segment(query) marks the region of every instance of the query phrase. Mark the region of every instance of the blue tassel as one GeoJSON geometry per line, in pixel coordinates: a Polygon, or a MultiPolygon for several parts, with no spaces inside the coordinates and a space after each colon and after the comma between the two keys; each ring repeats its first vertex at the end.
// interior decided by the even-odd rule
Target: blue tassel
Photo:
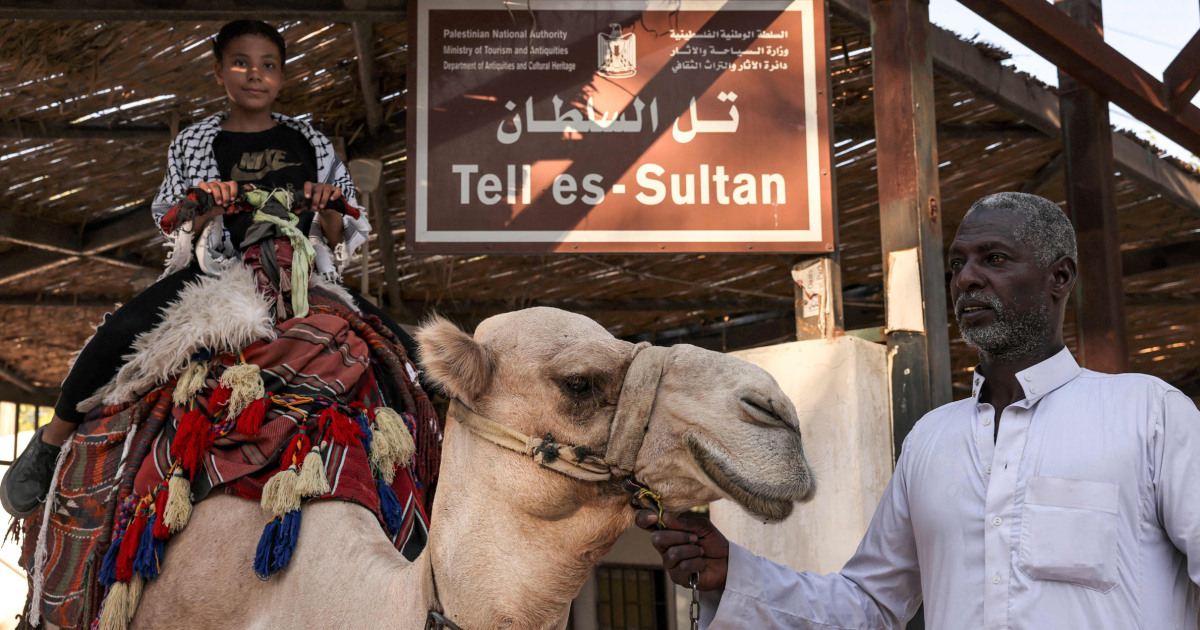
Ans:
{"type": "Polygon", "coordinates": [[[363,436],[362,441],[363,446],[366,452],[370,454],[372,439],[372,432],[369,425],[369,419],[365,413],[361,413],[354,417],[354,419],[362,431],[363,436]]]}
{"type": "Polygon", "coordinates": [[[269,578],[273,572],[271,568],[275,540],[277,536],[277,532],[280,526],[280,519],[277,517],[265,525],[257,547],[254,563],[254,570],[259,579],[265,580],[269,578]]]}
{"type": "Polygon", "coordinates": [[[404,523],[404,512],[395,493],[392,488],[380,479],[376,479],[377,488],[380,498],[380,512],[387,526],[388,532],[393,536],[399,533],[403,527],[404,523]]]}
{"type": "Polygon", "coordinates": [[[296,509],[283,516],[282,521],[276,533],[276,538],[273,548],[271,567],[272,573],[285,569],[290,562],[297,542],[301,523],[301,510],[296,509]]]}
{"type": "Polygon", "coordinates": [[[115,536],[103,560],[98,577],[99,581],[106,587],[111,587],[112,584],[116,582],[115,569],[116,561],[124,534],[124,530],[120,530],[115,536]]]}
{"type": "Polygon", "coordinates": [[[164,547],[164,541],[153,536],[153,526],[156,516],[152,514],[148,520],[140,541],[133,565],[133,572],[149,580],[157,578],[159,574],[159,567],[164,547]]]}

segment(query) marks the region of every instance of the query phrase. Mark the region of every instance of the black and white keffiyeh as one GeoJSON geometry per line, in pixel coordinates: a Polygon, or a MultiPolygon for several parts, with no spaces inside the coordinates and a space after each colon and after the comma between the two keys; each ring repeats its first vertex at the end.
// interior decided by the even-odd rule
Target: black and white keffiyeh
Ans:
{"type": "MultiPolygon", "coordinates": [[[[218,113],[194,124],[182,131],[171,145],[168,154],[167,172],[151,207],[156,226],[163,215],[183,198],[187,189],[202,182],[219,180],[220,176],[212,146],[228,113],[218,113]]],[[[335,153],[329,140],[305,121],[272,112],[271,117],[277,123],[299,131],[310,143],[315,151],[319,181],[339,187],[348,203],[358,207],[355,189],[348,170],[335,153]]],[[[358,219],[344,214],[344,238],[331,252],[320,230],[320,221],[314,221],[310,234],[318,251],[316,258],[317,272],[331,279],[336,277],[370,234],[370,224],[365,212],[358,219]]],[[[220,217],[216,217],[205,230],[206,240],[202,263],[207,272],[215,261],[228,261],[238,257],[220,217]]],[[[172,232],[163,235],[173,244],[164,276],[191,265],[194,246],[193,222],[188,221],[172,232]]]]}

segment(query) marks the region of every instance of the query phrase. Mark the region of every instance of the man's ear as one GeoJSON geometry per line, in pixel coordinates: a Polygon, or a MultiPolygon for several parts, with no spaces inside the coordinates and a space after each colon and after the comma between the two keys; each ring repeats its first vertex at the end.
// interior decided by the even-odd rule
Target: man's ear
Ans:
{"type": "Polygon", "coordinates": [[[474,406],[477,399],[490,385],[495,366],[495,357],[491,350],[480,344],[448,320],[436,315],[419,328],[415,336],[419,346],[420,362],[428,377],[441,386],[447,395],[461,400],[469,406],[474,406]]]}
{"type": "Polygon", "coordinates": [[[224,86],[223,78],[221,76],[221,62],[215,61],[213,66],[214,70],[214,74],[217,82],[219,86],[224,86]]]}
{"type": "Polygon", "coordinates": [[[1051,263],[1049,270],[1051,280],[1050,293],[1056,300],[1064,301],[1068,298],[1072,291],[1077,278],[1077,268],[1076,261],[1069,256],[1064,256],[1051,263]]]}

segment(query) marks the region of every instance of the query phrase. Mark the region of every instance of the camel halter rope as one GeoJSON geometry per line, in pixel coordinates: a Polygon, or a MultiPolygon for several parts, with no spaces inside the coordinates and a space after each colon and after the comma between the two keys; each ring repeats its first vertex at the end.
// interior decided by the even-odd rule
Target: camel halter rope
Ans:
{"type": "MultiPolygon", "coordinates": [[[[527,435],[482,416],[457,399],[451,402],[448,414],[472,433],[501,447],[530,457],[541,466],[582,481],[612,483],[631,493],[630,504],[636,508],[651,508],[658,511],[660,528],[663,509],[660,495],[636,482],[634,472],[637,460],[648,426],[661,379],[663,367],[672,349],[642,343],[635,346],[633,359],[625,375],[611,427],[606,452],[602,457],[593,454],[588,447],[559,443],[550,434],[540,437],[527,435]]],[[[446,616],[439,597],[431,557],[430,574],[435,605],[427,613],[426,630],[446,629],[463,630],[446,616]]],[[[691,584],[692,590],[691,625],[696,629],[698,621],[698,592],[696,588],[696,576],[692,576],[691,584]]]]}

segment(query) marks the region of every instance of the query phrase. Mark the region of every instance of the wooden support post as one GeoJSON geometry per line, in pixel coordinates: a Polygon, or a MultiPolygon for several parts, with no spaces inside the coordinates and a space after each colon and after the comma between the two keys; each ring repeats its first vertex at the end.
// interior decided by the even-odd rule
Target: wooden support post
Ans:
{"type": "Polygon", "coordinates": [[[886,324],[896,457],[906,435],[925,412],[951,401],[950,363],[937,166],[936,129],[927,1],[919,0],[872,0],[870,6],[882,245],[886,302],[886,324]]]}
{"type": "Polygon", "coordinates": [[[398,323],[417,324],[417,318],[403,303],[400,290],[392,230],[387,203],[385,185],[381,182],[379,186],[371,195],[371,205],[375,230],[377,235],[380,254],[384,270],[384,293],[387,297],[387,305],[381,305],[398,323]]]}
{"type": "MultiPolygon", "coordinates": [[[[1059,97],[1066,171],[1065,185],[1069,214],[1076,228],[1079,248],[1079,275],[1074,296],[1079,344],[1079,357],[1082,365],[1099,372],[1116,373],[1127,371],[1129,363],[1127,343],[1118,216],[1115,195],[1113,146],[1109,120],[1108,101],[1060,70],[1059,75],[1059,97]]],[[[1099,0],[1059,0],[1056,4],[1073,18],[1098,31],[1102,29],[1101,4],[1099,0]]]]}
{"type": "Polygon", "coordinates": [[[377,71],[374,47],[375,42],[373,25],[369,22],[353,22],[352,27],[356,53],[358,60],[358,71],[363,97],[368,132],[372,137],[380,134],[384,127],[383,112],[379,94],[379,76],[377,71]]]}

